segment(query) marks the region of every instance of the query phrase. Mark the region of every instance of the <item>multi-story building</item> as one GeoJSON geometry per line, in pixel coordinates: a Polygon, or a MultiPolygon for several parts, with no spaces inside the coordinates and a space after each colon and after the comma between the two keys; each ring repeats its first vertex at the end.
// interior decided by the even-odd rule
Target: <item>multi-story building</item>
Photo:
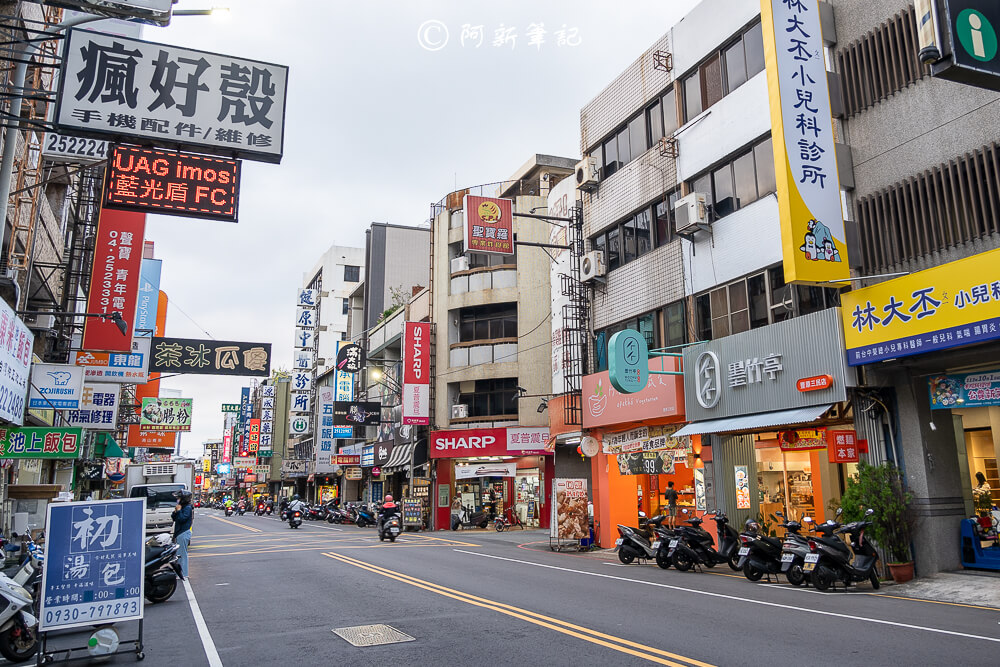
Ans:
{"type": "Polygon", "coordinates": [[[507,181],[451,193],[432,208],[430,305],[432,332],[432,373],[430,454],[435,470],[437,488],[449,485],[447,504],[441,504],[442,497],[434,497],[436,528],[447,528],[450,521],[449,505],[457,493],[466,507],[476,510],[488,505],[497,510],[512,507],[530,523],[547,525],[548,494],[554,469],[552,455],[517,455],[522,451],[541,451],[546,444],[548,419],[541,406],[551,392],[551,373],[539,371],[550,366],[551,351],[550,304],[550,257],[543,248],[517,244],[512,255],[467,253],[464,248],[465,220],[462,207],[464,194],[512,198],[514,242],[549,243],[551,225],[536,219],[518,218],[516,214],[543,211],[549,189],[572,172],[577,160],[536,154],[507,181]],[[474,463],[489,460],[503,465],[497,477],[476,475],[474,463]]]}
{"type": "Polygon", "coordinates": [[[335,342],[348,339],[348,316],[350,308],[350,295],[362,280],[365,273],[365,248],[334,246],[329,248],[303,278],[303,288],[318,289],[321,295],[318,311],[318,326],[316,336],[317,373],[322,373],[332,367],[335,360],[335,342]]]}
{"type": "Polygon", "coordinates": [[[370,329],[386,318],[390,312],[403,307],[414,293],[429,283],[429,263],[430,229],[425,227],[411,227],[381,223],[372,223],[366,234],[366,259],[364,267],[364,328],[370,329]]]}

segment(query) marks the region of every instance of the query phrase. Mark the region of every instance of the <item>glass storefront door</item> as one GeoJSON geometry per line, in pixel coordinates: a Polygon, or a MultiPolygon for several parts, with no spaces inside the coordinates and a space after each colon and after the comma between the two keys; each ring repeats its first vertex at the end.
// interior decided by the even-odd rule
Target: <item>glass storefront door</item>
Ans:
{"type": "Polygon", "coordinates": [[[804,516],[815,517],[817,508],[813,484],[813,474],[810,451],[784,452],[778,447],[756,448],[756,457],[758,476],[758,489],[761,511],[766,518],[776,511],[781,511],[787,516],[800,520],[804,516]]]}

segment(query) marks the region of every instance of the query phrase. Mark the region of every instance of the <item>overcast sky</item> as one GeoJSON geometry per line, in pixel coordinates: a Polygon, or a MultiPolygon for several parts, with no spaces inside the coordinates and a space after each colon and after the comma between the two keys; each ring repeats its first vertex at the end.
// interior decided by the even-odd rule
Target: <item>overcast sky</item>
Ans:
{"type": "MultiPolygon", "coordinates": [[[[284,157],[280,165],[244,161],[239,224],[150,215],[147,233],[163,263],[162,288],[169,297],[167,336],[273,343],[273,365],[289,368],[292,354],[295,290],[325,249],[333,244],[364,246],[364,231],[372,221],[415,226],[428,219],[430,204],[457,188],[506,179],[535,152],[579,158],[579,110],[697,2],[693,0],[628,0],[624,2],[589,0],[416,1],[412,0],[182,0],[175,8],[231,7],[230,17],[175,17],[170,28],[146,28],[144,39],[287,65],[289,70],[284,157]],[[471,33],[462,41],[464,26],[481,26],[482,43],[471,33]],[[499,28],[515,39],[497,47],[493,41],[499,28]],[[529,32],[542,39],[532,46],[529,32]]],[[[194,399],[193,431],[183,436],[183,452],[200,456],[203,440],[222,437],[221,402],[237,402],[245,380],[183,375],[162,382],[194,399]]]]}

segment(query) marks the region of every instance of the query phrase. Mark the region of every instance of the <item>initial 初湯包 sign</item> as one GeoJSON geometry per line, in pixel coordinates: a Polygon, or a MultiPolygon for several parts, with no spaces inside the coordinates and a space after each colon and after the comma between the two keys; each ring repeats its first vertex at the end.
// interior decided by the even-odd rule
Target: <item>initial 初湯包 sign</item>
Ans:
{"type": "Polygon", "coordinates": [[[235,222],[237,218],[240,174],[240,161],[138,146],[116,145],[112,148],[105,183],[103,204],[105,208],[131,210],[235,222]]]}
{"type": "Polygon", "coordinates": [[[153,337],[152,342],[149,372],[246,376],[266,376],[270,374],[271,344],[208,340],[153,337]]]}

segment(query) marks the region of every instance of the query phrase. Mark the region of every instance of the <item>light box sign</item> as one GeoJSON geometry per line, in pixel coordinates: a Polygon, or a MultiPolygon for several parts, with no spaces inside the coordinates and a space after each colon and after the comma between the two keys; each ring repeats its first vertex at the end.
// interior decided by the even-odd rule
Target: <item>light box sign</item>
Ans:
{"type": "Polygon", "coordinates": [[[55,119],[56,129],[63,133],[144,143],[275,163],[280,162],[283,148],[284,113],[288,67],[85,30],[69,29],[66,39],[55,119]]]}
{"type": "Polygon", "coordinates": [[[152,341],[151,352],[150,372],[242,376],[269,376],[270,370],[271,344],[209,340],[154,337],[152,341]]]}
{"type": "Polygon", "coordinates": [[[23,424],[29,383],[34,335],[4,300],[0,299],[0,367],[4,368],[0,376],[0,418],[18,425],[23,424]]]}
{"type": "Polygon", "coordinates": [[[407,425],[426,425],[430,424],[429,411],[430,358],[430,322],[405,322],[403,338],[403,362],[404,366],[402,396],[402,424],[407,425]]]}
{"type": "Polygon", "coordinates": [[[841,304],[848,363],[853,366],[894,358],[916,355],[1000,338],[1000,280],[995,273],[1000,261],[1000,248],[922,271],[842,294],[841,304]]]}
{"type": "Polygon", "coordinates": [[[132,344],[132,327],[135,317],[145,226],[145,214],[105,209],[100,212],[86,312],[108,314],[119,312],[128,327],[124,335],[113,320],[102,318],[86,318],[82,346],[84,350],[123,352],[130,352],[132,344]]]}
{"type": "Polygon", "coordinates": [[[770,104],[775,176],[780,219],[785,281],[789,283],[821,283],[850,278],[836,155],[836,149],[819,12],[818,0],[761,0],[761,18],[770,104]]]}
{"type": "Polygon", "coordinates": [[[75,427],[82,427],[94,430],[112,431],[116,430],[120,398],[121,385],[112,383],[86,383],[83,387],[80,409],[64,412],[64,417],[69,425],[75,427]]]}
{"type": "Polygon", "coordinates": [[[237,218],[240,174],[240,161],[136,146],[114,145],[112,149],[105,181],[103,206],[107,208],[121,209],[235,222],[237,218]]]}
{"type": "Polygon", "coordinates": [[[159,305],[159,294],[162,264],[162,260],[148,259],[144,258],[141,263],[134,332],[134,337],[152,337],[155,332],[155,327],[159,305]]]}
{"type": "Polygon", "coordinates": [[[149,338],[133,338],[130,352],[114,353],[82,351],[71,352],[71,363],[84,367],[85,382],[95,381],[143,385],[150,379],[148,370],[150,346],[151,342],[149,338]]]}
{"type": "Polygon", "coordinates": [[[142,405],[140,415],[140,429],[158,431],[191,431],[192,399],[188,398],[173,398],[149,397],[142,399],[142,405]]]}
{"type": "Polygon", "coordinates": [[[61,364],[33,364],[31,371],[31,385],[28,403],[29,409],[79,409],[83,391],[84,373],[82,368],[76,366],[61,364]]]}
{"type": "MultiPolygon", "coordinates": [[[[353,374],[342,370],[337,370],[334,375],[335,379],[335,389],[333,401],[353,401],[354,397],[354,378],[353,374]]],[[[335,425],[333,429],[333,437],[342,439],[347,438],[352,438],[354,434],[352,426],[337,426],[335,425]]],[[[353,344],[345,341],[337,341],[335,345],[335,352],[338,357],[342,349],[353,344]]],[[[332,404],[330,408],[332,414],[332,404]]]]}
{"type": "Polygon", "coordinates": [[[488,253],[509,255],[514,253],[513,210],[513,201],[509,199],[495,198],[466,195],[463,199],[465,222],[465,252],[488,253]]]}
{"type": "Polygon", "coordinates": [[[989,371],[977,373],[944,375],[931,376],[928,380],[930,405],[931,409],[949,409],[996,406],[1000,405],[1000,371],[989,371]]]}
{"type": "Polygon", "coordinates": [[[77,459],[81,456],[82,436],[82,428],[23,427],[10,429],[0,428],[0,458],[35,459],[77,459]]]}

